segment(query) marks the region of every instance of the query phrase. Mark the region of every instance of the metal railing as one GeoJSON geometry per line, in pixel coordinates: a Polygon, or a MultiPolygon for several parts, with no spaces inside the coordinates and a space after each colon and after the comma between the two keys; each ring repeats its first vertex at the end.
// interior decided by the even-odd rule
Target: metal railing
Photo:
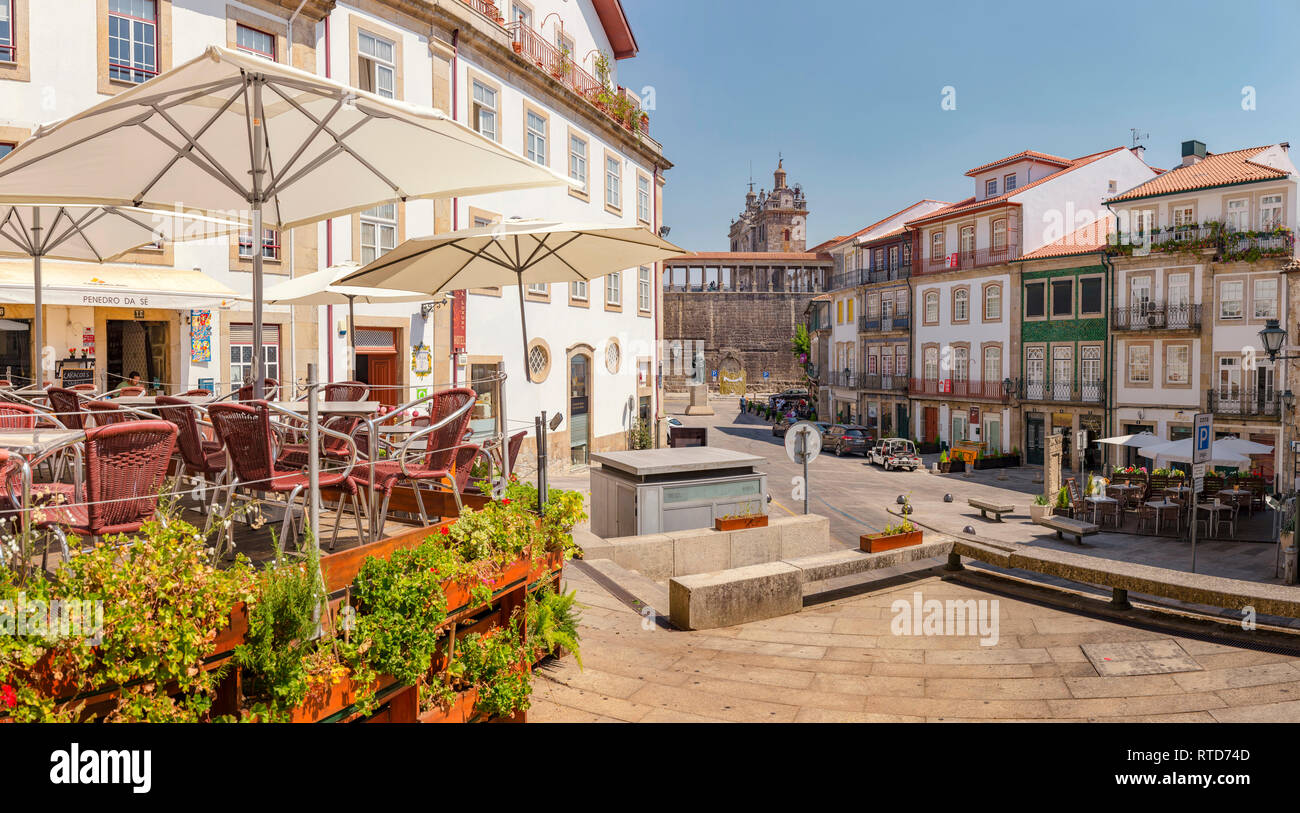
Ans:
{"type": "Polygon", "coordinates": [[[1163,302],[1149,301],[1127,306],[1117,307],[1112,310],[1112,327],[1116,330],[1194,330],[1200,328],[1202,320],[1202,305],[1181,304],[1168,305],[1163,302]]]}
{"type": "Polygon", "coordinates": [[[889,281],[903,280],[907,279],[911,276],[912,268],[910,261],[909,262],[882,268],[873,268],[868,272],[867,282],[874,283],[889,281]]]}
{"type": "Polygon", "coordinates": [[[992,400],[1006,402],[1008,397],[1004,390],[1002,381],[993,381],[922,378],[910,378],[909,383],[909,393],[915,395],[925,395],[967,399],[992,400]]]}
{"type": "Polygon", "coordinates": [[[489,0],[461,0],[467,5],[474,10],[495,22],[504,19],[499,9],[494,3],[489,0]]]}
{"type": "Polygon", "coordinates": [[[870,315],[865,315],[860,319],[859,328],[860,332],[885,332],[893,330],[907,330],[910,326],[910,315],[906,309],[894,311],[888,318],[882,314],[870,315]]]}
{"type": "Polygon", "coordinates": [[[970,251],[961,251],[939,258],[924,258],[923,263],[923,271],[928,274],[946,270],[962,270],[1003,264],[1017,258],[1022,254],[1019,244],[998,248],[987,248],[970,251]]]}
{"type": "Polygon", "coordinates": [[[1027,401],[1074,402],[1097,404],[1104,402],[1105,392],[1104,382],[1099,380],[1078,382],[1073,379],[1049,379],[1039,380],[1027,380],[1021,383],[1020,398],[1027,401]]]}
{"type": "Polygon", "coordinates": [[[1281,398],[1275,390],[1241,389],[1218,389],[1212,388],[1207,391],[1207,405],[1210,412],[1215,414],[1276,419],[1280,417],[1281,398]]]}
{"type": "Polygon", "coordinates": [[[863,374],[860,389],[893,392],[907,392],[909,384],[909,378],[905,375],[881,374],[863,374]]]}
{"type": "Polygon", "coordinates": [[[851,371],[840,370],[830,373],[830,382],[832,386],[847,388],[855,388],[857,385],[857,374],[851,371]]]}

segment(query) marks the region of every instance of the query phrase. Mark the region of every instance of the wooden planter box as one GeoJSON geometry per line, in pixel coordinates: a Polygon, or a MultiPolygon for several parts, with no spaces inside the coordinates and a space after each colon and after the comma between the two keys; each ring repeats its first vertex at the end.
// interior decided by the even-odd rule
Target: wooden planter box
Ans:
{"type": "Polygon", "coordinates": [[[923,538],[923,531],[919,530],[898,534],[865,534],[860,536],[860,549],[865,552],[872,553],[877,553],[905,547],[920,545],[923,538]]]}
{"type": "MultiPolygon", "coordinates": [[[[291,712],[290,722],[298,723],[319,721],[343,712],[357,702],[359,691],[350,676],[344,678],[337,683],[328,685],[317,690],[291,712]]],[[[395,684],[394,679],[386,675],[381,675],[376,681],[373,688],[377,693],[395,684]]]]}
{"type": "Polygon", "coordinates": [[[768,516],[764,514],[729,518],[718,518],[714,520],[715,530],[720,531],[730,531],[764,527],[768,526],[768,516]]]}

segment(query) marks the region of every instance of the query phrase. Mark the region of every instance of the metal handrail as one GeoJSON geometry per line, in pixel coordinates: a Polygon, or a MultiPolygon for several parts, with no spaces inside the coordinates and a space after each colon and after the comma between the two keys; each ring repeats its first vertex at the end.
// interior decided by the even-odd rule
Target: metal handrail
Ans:
{"type": "MultiPolygon", "coordinates": [[[[326,428],[318,423],[316,427],[317,432],[346,441],[351,449],[352,454],[347,466],[342,472],[342,476],[345,480],[351,473],[359,459],[359,451],[354,440],[350,435],[326,428]]],[[[296,420],[302,421],[302,416],[290,411],[275,406],[269,402],[266,402],[268,410],[296,420]]]]}
{"type": "Polygon", "coordinates": [[[402,445],[398,455],[398,462],[404,476],[410,478],[410,473],[407,467],[407,454],[412,443],[438,429],[442,428],[461,416],[474,406],[475,401],[471,399],[444,418],[421,429],[410,436],[402,445]]]}

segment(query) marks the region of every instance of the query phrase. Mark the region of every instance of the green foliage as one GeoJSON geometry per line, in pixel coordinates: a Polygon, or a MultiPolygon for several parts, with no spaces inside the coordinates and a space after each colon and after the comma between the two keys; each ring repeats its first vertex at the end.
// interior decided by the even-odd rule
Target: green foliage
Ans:
{"type": "Polygon", "coordinates": [[[387,560],[377,557],[366,558],[352,586],[357,608],[355,637],[367,647],[363,651],[366,662],[376,671],[388,674],[405,684],[413,684],[429,669],[441,631],[439,627],[447,616],[446,597],[441,586],[444,580],[459,573],[462,563],[455,558],[455,553],[435,542],[427,542],[415,548],[394,550],[387,560]]]}
{"type": "Polygon", "coordinates": [[[629,429],[629,447],[634,450],[642,450],[652,448],[654,443],[652,422],[639,419],[634,419],[629,429]]]}
{"type": "Polygon", "coordinates": [[[887,525],[882,532],[885,535],[895,535],[915,532],[916,528],[909,520],[904,520],[900,523],[887,525]]]}
{"type": "Polygon", "coordinates": [[[473,633],[458,642],[456,661],[453,672],[461,682],[479,690],[477,708],[482,714],[505,717],[530,707],[531,684],[525,664],[526,657],[519,630],[519,618],[516,614],[509,623],[486,634],[473,633]]]}
{"type": "Polygon", "coordinates": [[[528,597],[526,608],[526,625],[529,646],[535,650],[541,650],[549,654],[556,654],[559,647],[572,652],[579,667],[582,663],[579,647],[578,624],[580,620],[580,612],[576,607],[576,590],[561,595],[552,586],[548,585],[528,597]]]}
{"type": "Polygon", "coordinates": [[[1033,505],[1045,506],[1050,504],[1046,496],[1042,494],[1037,494],[1033,499],[1033,505]]]}
{"type": "Polygon", "coordinates": [[[12,687],[14,703],[7,712],[18,721],[73,721],[83,717],[83,706],[75,701],[61,701],[42,691],[48,679],[58,680],[61,695],[93,693],[123,687],[96,716],[107,721],[192,722],[206,719],[223,669],[203,669],[218,634],[227,626],[234,605],[253,598],[254,578],[242,556],[229,569],[215,570],[200,532],[184,522],[172,521],[166,528],[157,522],[145,524],[138,539],[115,538],[62,564],[52,579],[41,571],[20,586],[7,570],[0,580],[0,598],[27,607],[35,599],[102,602],[102,625],[98,642],[81,634],[0,635],[0,685],[12,687]]]}
{"type": "Polygon", "coordinates": [[[1062,487],[1058,492],[1055,507],[1060,508],[1068,508],[1072,505],[1067,487],[1062,487]]]}
{"type": "Polygon", "coordinates": [[[795,334],[791,341],[791,350],[796,355],[802,354],[807,355],[811,355],[811,343],[809,333],[805,324],[800,323],[795,325],[795,334]]]}

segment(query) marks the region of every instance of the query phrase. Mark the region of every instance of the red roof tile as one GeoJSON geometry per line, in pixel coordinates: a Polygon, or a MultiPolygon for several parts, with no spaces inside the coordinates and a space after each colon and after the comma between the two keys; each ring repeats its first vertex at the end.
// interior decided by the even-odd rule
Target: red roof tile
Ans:
{"type": "Polygon", "coordinates": [[[1058,240],[1026,254],[1014,261],[1019,261],[1063,257],[1095,252],[1104,249],[1108,244],[1110,235],[1114,229],[1114,217],[1107,215],[1078,229],[1058,240]]]}
{"type": "Polygon", "coordinates": [[[1020,160],[1029,159],[1058,164],[1063,167],[1068,166],[1073,162],[1069,159],[1031,150],[1026,150],[977,167],[968,171],[966,176],[973,176],[998,166],[1020,160]]]}
{"type": "Polygon", "coordinates": [[[1286,177],[1287,172],[1250,160],[1273,145],[1266,145],[1218,154],[1207,154],[1205,158],[1191,165],[1173,168],[1146,182],[1117,196],[1110,198],[1108,202],[1115,202],[1248,182],[1272,180],[1286,177]]]}

